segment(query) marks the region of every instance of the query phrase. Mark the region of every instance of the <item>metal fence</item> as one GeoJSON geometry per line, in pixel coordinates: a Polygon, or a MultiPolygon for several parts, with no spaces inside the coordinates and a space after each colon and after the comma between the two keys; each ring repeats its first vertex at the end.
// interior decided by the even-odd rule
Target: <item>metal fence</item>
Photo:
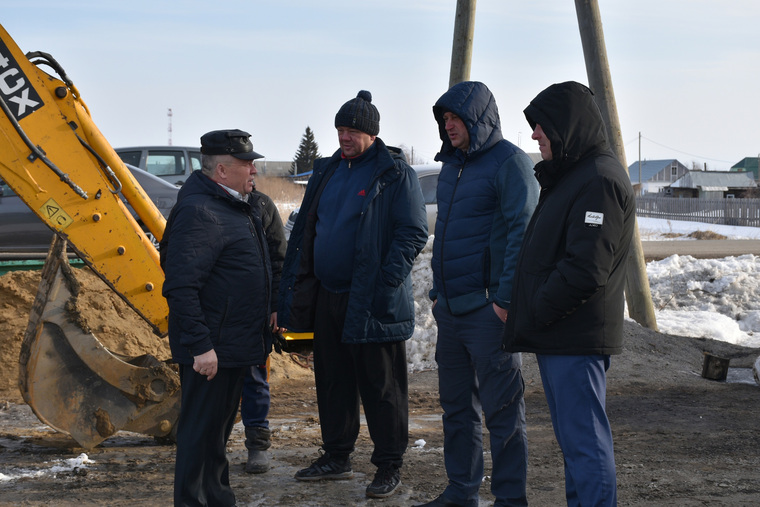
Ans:
{"type": "Polygon", "coordinates": [[[637,216],[673,220],[690,221],[714,224],[740,226],[760,227],[760,199],[737,199],[731,198],[715,199],[682,198],[664,197],[637,197],[636,201],[637,211],[637,216]]]}

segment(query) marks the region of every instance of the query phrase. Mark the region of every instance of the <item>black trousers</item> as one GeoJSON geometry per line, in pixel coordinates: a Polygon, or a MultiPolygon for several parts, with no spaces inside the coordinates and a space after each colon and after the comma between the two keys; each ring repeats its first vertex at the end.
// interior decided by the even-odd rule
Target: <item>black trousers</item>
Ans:
{"type": "Polygon", "coordinates": [[[341,342],[346,314],[348,293],[339,294],[320,289],[317,301],[313,344],[315,377],[320,422],[324,450],[332,455],[346,457],[353,451],[360,427],[360,399],[363,406],[370,436],[374,444],[371,462],[377,466],[391,464],[401,467],[408,440],[408,385],[405,342],[397,342],[361,344],[345,344],[341,342]]]}
{"type": "Polygon", "coordinates": [[[195,372],[191,365],[180,365],[181,405],[178,423],[174,487],[174,506],[199,506],[218,507],[233,506],[237,503],[229,481],[229,464],[226,454],[226,445],[233,427],[242,392],[244,368],[219,368],[216,376],[209,382],[205,376],[195,372]]]}

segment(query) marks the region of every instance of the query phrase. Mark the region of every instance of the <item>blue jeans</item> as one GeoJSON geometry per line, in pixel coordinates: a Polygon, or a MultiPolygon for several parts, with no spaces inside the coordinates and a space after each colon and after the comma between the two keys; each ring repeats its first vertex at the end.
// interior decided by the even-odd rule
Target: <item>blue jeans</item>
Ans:
{"type": "Polygon", "coordinates": [[[436,358],[438,366],[440,403],[443,410],[444,446],[444,459],[449,483],[443,494],[448,500],[468,506],[477,506],[484,469],[481,413],[485,414],[485,423],[490,435],[490,445],[493,465],[491,490],[496,499],[495,506],[526,506],[527,444],[524,397],[524,384],[521,373],[521,356],[503,351],[501,338],[504,325],[494,311],[491,304],[465,315],[453,316],[443,304],[436,304],[433,311],[438,327],[436,358]]]}
{"type": "Polygon", "coordinates": [[[241,416],[244,427],[248,428],[255,427],[269,428],[269,424],[267,419],[270,406],[270,394],[269,385],[267,381],[267,372],[266,365],[248,367],[244,377],[241,407],[241,416]]]}
{"type": "Polygon", "coordinates": [[[611,428],[605,411],[606,389],[606,372],[610,363],[609,355],[570,356],[537,354],[537,359],[556,437],[564,457],[567,506],[617,506],[616,476],[611,428]]]}

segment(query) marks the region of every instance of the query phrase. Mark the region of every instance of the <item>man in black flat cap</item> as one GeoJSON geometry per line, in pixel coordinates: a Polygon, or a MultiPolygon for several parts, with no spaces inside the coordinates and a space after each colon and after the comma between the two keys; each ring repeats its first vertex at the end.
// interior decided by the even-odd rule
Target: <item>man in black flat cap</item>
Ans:
{"type": "Polygon", "coordinates": [[[280,326],[296,331],[314,330],[314,364],[318,406],[324,453],[312,465],[297,472],[296,480],[350,479],[353,475],[350,459],[360,428],[359,402],[362,403],[374,449],[371,460],[378,470],[365,492],[368,497],[382,498],[392,495],[400,484],[400,469],[408,441],[408,392],[405,342],[414,331],[414,307],[411,272],[414,260],[428,240],[425,205],[417,176],[398,149],[387,147],[378,136],[380,116],[369,92],[363,90],[339,109],[335,121],[340,147],[331,157],[317,160],[289,240],[282,275],[278,311],[280,326]]]}
{"type": "Polygon", "coordinates": [[[251,366],[265,364],[271,345],[270,319],[272,274],[268,249],[261,218],[261,208],[250,198],[254,188],[254,159],[263,157],[254,151],[248,133],[240,130],[217,130],[201,136],[202,169],[191,174],[178,194],[178,200],[169,217],[160,250],[165,277],[163,292],[169,307],[169,338],[173,359],[179,365],[182,397],[178,424],[174,490],[174,506],[234,506],[236,502],[229,481],[229,465],[225,449],[240,402],[245,370],[251,366]]]}

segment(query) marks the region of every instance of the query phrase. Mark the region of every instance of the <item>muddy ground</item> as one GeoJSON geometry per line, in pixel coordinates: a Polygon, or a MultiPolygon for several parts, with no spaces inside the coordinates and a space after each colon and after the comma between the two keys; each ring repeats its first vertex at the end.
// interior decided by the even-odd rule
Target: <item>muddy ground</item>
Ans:
{"type": "MultiPolygon", "coordinates": [[[[608,380],[608,411],[614,433],[620,506],[752,506],[760,504],[760,388],[752,379],[750,369],[760,350],[741,348],[721,342],[664,335],[627,322],[625,353],[614,357],[608,380]],[[702,379],[703,350],[732,359],[728,383],[702,379]]],[[[38,421],[15,388],[17,350],[36,287],[35,273],[9,274],[0,277],[0,358],[4,362],[0,377],[0,506],[35,505],[78,506],[171,506],[174,448],[141,435],[121,432],[90,451],[79,448],[68,436],[57,433],[38,421]],[[55,468],[85,452],[91,462],[81,466],[55,468]]],[[[442,440],[436,371],[417,372],[410,375],[410,441],[398,493],[386,500],[367,500],[363,491],[375,472],[369,460],[371,442],[364,426],[353,457],[354,479],[327,483],[301,483],[292,475],[316,457],[320,439],[312,372],[296,364],[288,354],[274,358],[272,370],[272,469],[264,475],[248,475],[242,470],[245,457],[242,426],[237,424],[228,447],[231,464],[231,480],[240,506],[408,506],[433,497],[443,489],[446,481],[442,458],[442,440]]],[[[524,354],[529,447],[528,496],[532,506],[564,505],[563,461],[554,437],[535,359],[524,354]]],[[[126,314],[105,290],[89,303],[105,314],[116,307],[118,316],[100,315],[100,320],[113,320],[94,332],[104,339],[136,332],[137,323],[119,324],[126,314]]],[[[492,505],[488,475],[481,489],[481,505],[492,505]]],[[[486,453],[487,473],[490,462],[486,453]]]]}

